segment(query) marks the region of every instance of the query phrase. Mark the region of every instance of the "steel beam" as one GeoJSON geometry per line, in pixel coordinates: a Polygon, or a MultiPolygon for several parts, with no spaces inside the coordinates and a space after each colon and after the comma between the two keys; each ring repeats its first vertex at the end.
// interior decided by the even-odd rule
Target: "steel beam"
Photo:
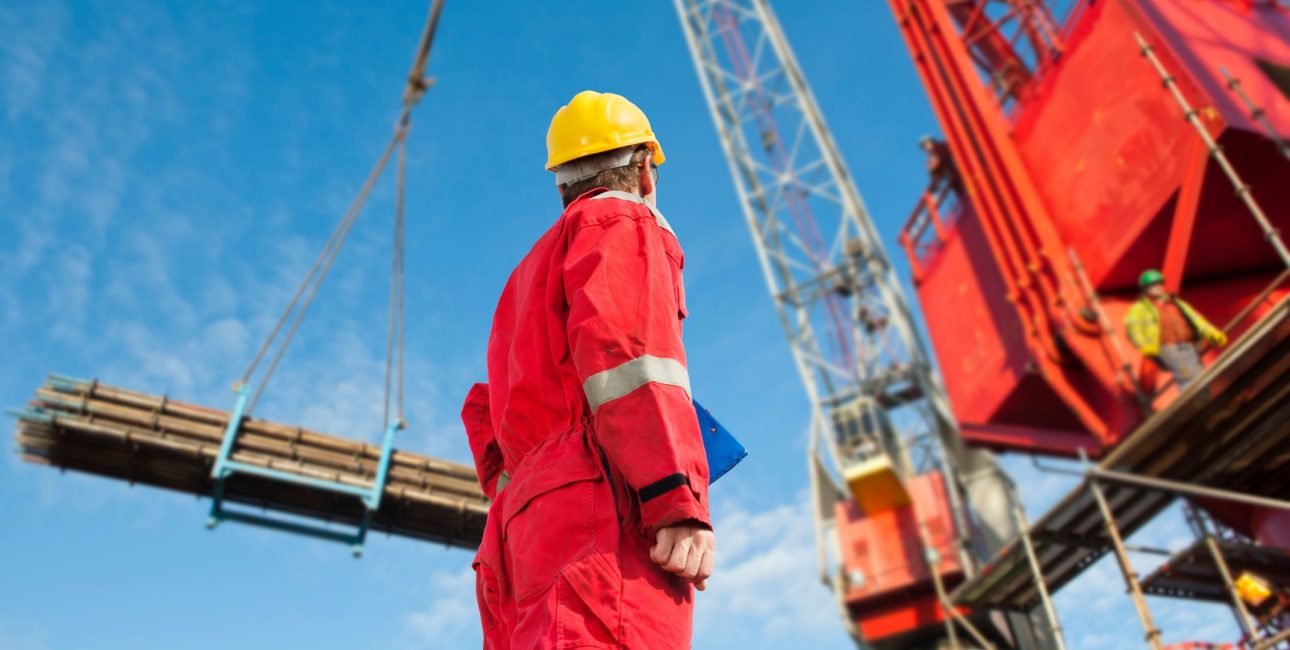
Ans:
{"type": "Polygon", "coordinates": [[[1265,497],[1159,478],[1142,476],[1098,467],[1091,467],[1086,471],[1090,478],[1115,483],[1174,494],[1220,500],[1267,508],[1290,510],[1290,501],[1265,497]]]}
{"type": "Polygon", "coordinates": [[[1193,141],[1189,148],[1185,163],[1185,170],[1176,201],[1162,268],[1166,287],[1171,292],[1176,293],[1180,290],[1197,214],[1209,160],[1209,153],[1200,141],[1193,141]]]}

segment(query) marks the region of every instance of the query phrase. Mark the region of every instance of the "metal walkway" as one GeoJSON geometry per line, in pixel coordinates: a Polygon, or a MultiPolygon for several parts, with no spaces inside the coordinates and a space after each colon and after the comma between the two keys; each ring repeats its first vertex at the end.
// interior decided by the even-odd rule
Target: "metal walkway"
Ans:
{"type": "MultiPolygon", "coordinates": [[[[1215,562],[1207,541],[1202,539],[1175,554],[1141,582],[1146,594],[1202,600],[1227,604],[1230,600],[1230,593],[1219,566],[1215,562]]],[[[1290,584],[1290,558],[1283,549],[1273,549],[1240,543],[1215,541],[1229,575],[1236,575],[1248,571],[1268,579],[1274,584],[1290,584]]]]}

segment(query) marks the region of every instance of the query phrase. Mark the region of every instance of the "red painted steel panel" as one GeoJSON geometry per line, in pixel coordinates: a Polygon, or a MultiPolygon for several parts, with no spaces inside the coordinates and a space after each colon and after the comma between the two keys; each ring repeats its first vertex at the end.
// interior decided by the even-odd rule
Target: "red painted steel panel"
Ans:
{"type": "Polygon", "coordinates": [[[909,478],[907,484],[913,505],[867,516],[851,501],[838,505],[837,514],[842,563],[849,583],[845,598],[854,618],[869,641],[892,635],[906,633],[943,620],[920,541],[917,516],[925,522],[929,540],[941,556],[940,575],[951,586],[962,579],[962,569],[955,547],[955,529],[942,478],[938,471],[909,478]]]}
{"type": "MultiPolygon", "coordinates": [[[[1190,282],[1208,282],[1265,272],[1280,265],[1272,248],[1266,243],[1256,222],[1234,192],[1230,183],[1213,162],[1206,177],[1184,276],[1184,288],[1190,282]]],[[[1280,230],[1284,239],[1290,232],[1290,165],[1269,142],[1254,134],[1242,131],[1229,130],[1223,134],[1220,143],[1276,228],[1280,230]]]]}
{"type": "MultiPolygon", "coordinates": [[[[1090,6],[1068,43],[1067,52],[1020,114],[1014,128],[1015,141],[1063,240],[1078,252],[1092,281],[1098,286],[1171,199],[1181,179],[1188,146],[1196,137],[1153,69],[1139,54],[1132,34],[1137,27],[1119,2],[1099,2],[1090,6]]],[[[1131,284],[1137,277],[1127,270],[1114,284],[1131,284]]],[[[1193,100],[1201,98],[1185,85],[1184,92],[1193,100]]],[[[1163,238],[1155,248],[1163,252],[1163,238]]]]}
{"type": "Polygon", "coordinates": [[[1256,509],[1251,518],[1253,536],[1260,544],[1285,549],[1290,549],[1290,512],[1266,508],[1256,509]]]}
{"type": "Polygon", "coordinates": [[[1260,59],[1290,67],[1290,12],[1261,2],[1247,9],[1241,8],[1230,2],[1200,2],[1193,0],[1156,0],[1149,2],[1138,0],[1136,4],[1191,80],[1204,90],[1224,122],[1235,128],[1258,133],[1260,129],[1238,98],[1228,91],[1220,66],[1241,81],[1242,86],[1265,112],[1277,132],[1290,135],[1290,98],[1272,86],[1254,61],[1260,59]]]}
{"type": "MultiPolygon", "coordinates": [[[[913,631],[927,627],[943,625],[946,619],[945,612],[933,596],[899,603],[868,611],[857,619],[857,624],[864,639],[872,641],[881,640],[907,634],[913,631]]],[[[965,609],[959,609],[960,613],[966,613],[965,609]]]]}
{"type": "Polygon", "coordinates": [[[972,216],[958,219],[939,252],[924,271],[925,280],[917,284],[917,293],[924,312],[930,315],[926,322],[955,413],[963,421],[985,422],[990,419],[1025,369],[1028,357],[1017,312],[1006,302],[1006,288],[991,255],[979,222],[972,216]]]}

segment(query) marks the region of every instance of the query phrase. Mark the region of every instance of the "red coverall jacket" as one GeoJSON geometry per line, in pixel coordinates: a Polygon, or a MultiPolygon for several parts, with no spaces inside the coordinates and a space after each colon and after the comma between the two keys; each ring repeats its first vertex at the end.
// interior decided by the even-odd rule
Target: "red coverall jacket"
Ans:
{"type": "Polygon", "coordinates": [[[485,649],[616,648],[667,650],[691,647],[692,586],[655,565],[648,556],[657,529],[692,519],[708,526],[708,470],[697,420],[690,398],[681,322],[686,317],[682,250],[666,219],[634,194],[596,189],[573,201],[512,273],[497,306],[488,348],[488,384],[475,385],[462,411],[482,487],[493,498],[483,541],[474,562],[485,649]]]}

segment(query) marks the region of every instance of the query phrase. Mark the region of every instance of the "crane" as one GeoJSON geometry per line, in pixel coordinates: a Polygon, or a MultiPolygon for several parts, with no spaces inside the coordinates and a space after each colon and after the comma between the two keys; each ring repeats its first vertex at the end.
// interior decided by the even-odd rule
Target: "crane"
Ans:
{"type": "Polygon", "coordinates": [[[808,460],[821,578],[834,591],[848,631],[859,643],[885,648],[926,647],[937,640],[957,645],[960,630],[982,645],[1027,643],[1035,634],[1023,616],[1013,616],[1006,626],[991,625],[950,605],[946,589],[974,572],[978,564],[1018,530],[1018,501],[1013,487],[990,452],[963,447],[945,391],[914,325],[914,319],[878,233],[768,0],[675,0],[675,5],[767,284],[810,404],[808,460]]]}

